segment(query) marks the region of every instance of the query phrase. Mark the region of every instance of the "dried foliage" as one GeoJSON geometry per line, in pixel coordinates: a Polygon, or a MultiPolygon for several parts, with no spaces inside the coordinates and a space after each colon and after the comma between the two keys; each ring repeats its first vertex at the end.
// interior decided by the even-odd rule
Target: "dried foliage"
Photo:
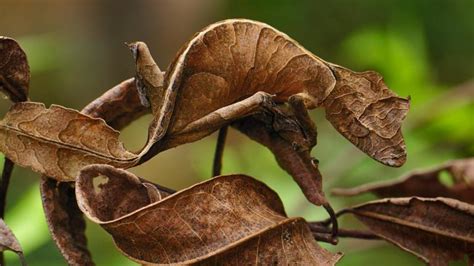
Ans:
{"type": "Polygon", "coordinates": [[[91,255],[87,247],[87,240],[85,234],[85,221],[81,212],[77,205],[74,192],[74,188],[68,183],[60,183],[53,179],[47,177],[43,177],[40,186],[43,206],[48,226],[52,237],[66,261],[70,265],[95,265],[92,261],[91,255]]]}
{"type": "Polygon", "coordinates": [[[27,58],[25,53],[16,41],[7,37],[0,36],[0,91],[4,92],[13,102],[27,101],[28,95],[29,85],[30,79],[30,73],[27,58]]]}
{"type": "MultiPolygon", "coordinates": [[[[49,177],[43,176],[40,186],[43,206],[48,226],[53,239],[62,254],[69,265],[94,265],[91,255],[87,248],[87,243],[85,233],[85,222],[84,217],[77,204],[73,186],[66,183],[61,183],[49,177]]],[[[103,119],[116,130],[120,130],[134,120],[147,112],[147,108],[140,104],[137,91],[135,85],[134,79],[129,79],[112,88],[85,107],[81,112],[90,116],[103,119]]]]}
{"type": "Polygon", "coordinates": [[[125,149],[118,139],[119,133],[105,124],[104,120],[90,117],[82,114],[75,110],[53,105],[49,109],[40,103],[29,102],[15,103],[0,123],[0,148],[6,156],[20,166],[29,167],[33,170],[55,178],[60,181],[73,181],[82,167],[95,163],[107,163],[123,167],[131,165],[136,156],[125,149]]]}
{"type": "Polygon", "coordinates": [[[0,219],[0,251],[9,250],[14,252],[18,255],[23,266],[26,266],[22,249],[18,241],[14,235],[2,219],[0,219]]]}
{"type": "Polygon", "coordinates": [[[447,265],[450,260],[462,260],[466,254],[472,261],[474,252],[474,234],[472,230],[474,226],[474,206],[453,199],[441,198],[423,198],[413,197],[411,198],[390,198],[366,203],[346,210],[352,213],[361,221],[375,234],[405,250],[411,252],[430,265],[447,265]]]}
{"type": "MultiPolygon", "coordinates": [[[[25,52],[16,41],[10,38],[0,36],[0,91],[4,92],[9,99],[13,102],[22,102],[28,100],[28,95],[30,79],[30,73],[29,66],[25,52]]],[[[5,158],[0,185],[0,218],[4,218],[7,194],[8,188],[14,165],[13,161],[9,158],[5,158]]],[[[3,252],[0,252],[0,264],[4,264],[3,252]]]]}
{"type": "Polygon", "coordinates": [[[112,235],[118,248],[127,256],[140,263],[172,264],[187,264],[191,263],[214,264],[250,261],[266,265],[275,263],[284,264],[333,265],[340,257],[321,248],[313,239],[310,229],[301,218],[287,218],[281,202],[276,193],[263,184],[250,177],[240,175],[220,176],[169,196],[169,194],[125,171],[108,165],[92,165],[84,168],[76,181],[76,191],[79,207],[91,220],[99,224],[112,235]],[[94,187],[94,179],[106,177],[106,181],[94,187]]]}
{"type": "MultiPolygon", "coordinates": [[[[318,167],[318,161],[310,154],[316,144],[317,130],[307,110],[324,107],[327,118],[339,133],[372,158],[389,166],[400,167],[406,160],[406,150],[400,127],[409,109],[409,99],[400,98],[386,86],[381,76],[374,71],[356,72],[320,59],[285,34],[263,23],[242,19],[232,19],[212,24],[198,33],[182,47],[165,72],[158,67],[145,43],[139,42],[128,44],[135,59],[136,76],[120,83],[86,106],[81,112],[56,105],[47,108],[43,104],[28,101],[29,69],[25,53],[15,40],[4,37],[0,38],[0,88],[14,103],[0,123],[0,150],[7,157],[3,175],[9,177],[14,162],[42,174],[41,189],[43,205],[51,235],[69,265],[94,265],[86,240],[84,215],[107,230],[124,256],[143,264],[200,264],[204,265],[239,264],[276,264],[333,265],[342,257],[341,253],[332,253],[319,246],[317,240],[336,244],[338,236],[365,239],[384,239],[414,254],[430,265],[444,265],[474,254],[473,220],[473,159],[452,161],[431,170],[411,173],[398,180],[335,191],[339,195],[355,195],[367,191],[386,198],[343,209],[336,215],[323,193],[323,179],[318,167]],[[240,174],[221,176],[220,171],[226,132],[229,125],[266,147],[274,154],[279,166],[291,175],[309,201],[326,209],[331,217],[327,221],[307,222],[301,218],[288,218],[278,195],[265,185],[251,177],[240,174]],[[203,138],[220,129],[212,179],[177,192],[147,181],[124,170],[145,162],[162,151],[203,138]],[[127,151],[119,140],[119,130],[150,111],[153,116],[145,146],[138,152],[127,151]],[[368,231],[338,228],[337,215],[352,214],[366,226],[368,231]],[[450,173],[455,185],[449,186],[441,182],[439,177],[442,172],[450,173]]],[[[23,258],[18,242],[2,220],[1,248],[15,251],[23,258]]],[[[2,179],[0,207],[4,206],[6,190],[2,179]]]]}
{"type": "Polygon", "coordinates": [[[407,197],[411,196],[428,197],[441,197],[452,198],[469,203],[474,204],[474,157],[469,159],[453,160],[432,169],[412,172],[398,179],[389,181],[363,185],[359,187],[344,189],[336,189],[332,190],[333,194],[341,196],[352,196],[368,192],[373,193],[380,197],[407,197]],[[450,174],[448,182],[452,180],[452,186],[441,182],[441,175],[444,171],[450,174]]]}

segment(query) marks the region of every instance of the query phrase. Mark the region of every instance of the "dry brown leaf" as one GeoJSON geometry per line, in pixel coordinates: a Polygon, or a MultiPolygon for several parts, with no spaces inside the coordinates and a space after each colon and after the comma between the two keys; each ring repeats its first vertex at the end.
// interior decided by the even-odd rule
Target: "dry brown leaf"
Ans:
{"type": "Polygon", "coordinates": [[[0,36],[0,91],[2,91],[14,102],[26,101],[28,97],[28,93],[30,78],[29,63],[28,65],[26,54],[15,40],[7,37],[0,36]]]}
{"type": "MultiPolygon", "coordinates": [[[[69,266],[70,265],[94,265],[90,253],[87,248],[87,242],[85,234],[85,221],[82,213],[77,205],[74,189],[69,183],[61,183],[53,179],[43,176],[40,186],[43,206],[48,226],[53,239],[69,266]]],[[[86,106],[82,111],[82,113],[95,117],[104,119],[107,123],[115,129],[120,130],[134,120],[148,111],[148,109],[142,106],[140,103],[134,79],[128,79],[115,86],[86,106]]]]}
{"type": "Polygon", "coordinates": [[[339,260],[342,254],[332,254],[320,247],[312,238],[311,232],[302,218],[287,218],[281,202],[276,193],[260,182],[243,175],[220,176],[169,196],[158,189],[153,194],[160,193],[162,200],[155,201],[156,197],[149,194],[150,185],[146,185],[137,177],[123,170],[106,165],[93,165],[84,168],[76,181],[76,194],[80,209],[93,221],[99,224],[112,235],[116,244],[125,255],[139,263],[156,264],[164,264],[175,263],[180,264],[199,263],[208,264],[228,262],[259,264],[271,263],[287,264],[332,265],[339,260]],[[95,179],[107,178],[97,186],[95,179]]]}
{"type": "Polygon", "coordinates": [[[105,92],[105,93],[87,105],[81,112],[90,116],[104,119],[109,126],[117,130],[120,130],[132,122],[150,111],[149,109],[141,104],[136,85],[135,79],[131,78],[124,81],[105,92]]]}
{"type": "MultiPolygon", "coordinates": [[[[0,91],[3,91],[12,102],[20,102],[28,100],[28,94],[30,78],[30,73],[28,61],[25,53],[16,41],[10,38],[0,36],[0,91]]],[[[7,192],[14,165],[13,161],[8,158],[5,158],[2,174],[2,178],[0,182],[0,218],[3,219],[6,205],[7,192]]],[[[0,251],[0,264],[4,263],[3,253],[0,251]]]]}
{"type": "MultiPolygon", "coordinates": [[[[210,25],[197,34],[187,43],[180,50],[164,76],[153,60],[145,44],[138,42],[130,45],[137,59],[138,79],[145,88],[140,90],[146,92],[152,107],[154,119],[149,129],[149,139],[142,162],[160,151],[160,141],[166,134],[179,135],[183,130],[189,134],[183,139],[183,143],[197,140],[215,131],[217,122],[219,128],[245,116],[253,114],[243,112],[241,108],[232,108],[241,101],[258,93],[264,92],[274,96],[274,100],[278,103],[288,102],[290,97],[297,95],[303,99],[306,107],[310,109],[322,106],[327,109],[327,117],[337,130],[363,151],[378,161],[391,166],[400,166],[405,162],[406,153],[400,127],[408,109],[408,100],[398,97],[385,86],[380,75],[374,72],[357,73],[322,60],[305,49],[285,34],[264,23],[243,19],[230,19],[210,25]],[[190,134],[189,125],[200,121],[194,134],[190,134]],[[212,114],[217,111],[222,120],[212,120],[212,114]]],[[[254,101],[252,105],[257,106],[262,102],[254,101]]]]}
{"type": "Polygon", "coordinates": [[[40,103],[29,102],[15,103],[0,123],[0,149],[7,157],[20,166],[31,167],[33,170],[61,181],[73,181],[82,167],[95,163],[106,163],[120,167],[125,167],[133,165],[138,156],[127,151],[118,139],[119,132],[112,129],[101,119],[92,118],[77,111],[59,106],[53,104],[49,109],[40,103]]]}
{"type": "Polygon", "coordinates": [[[9,250],[14,252],[18,255],[23,266],[27,266],[24,258],[23,252],[19,243],[15,236],[2,219],[0,219],[0,251],[2,251],[9,250]]]}
{"type": "Polygon", "coordinates": [[[94,265],[89,251],[87,248],[87,240],[85,234],[85,229],[86,225],[82,213],[77,205],[75,197],[74,189],[69,183],[61,182],[43,176],[40,187],[43,206],[48,226],[52,237],[58,248],[68,264],[69,265],[83,265],[87,266],[94,265]]]}
{"type": "Polygon", "coordinates": [[[250,265],[335,265],[342,256],[342,254],[332,254],[317,245],[314,240],[306,222],[301,219],[288,219],[283,222],[278,224],[274,227],[270,228],[247,240],[242,244],[206,259],[196,264],[199,265],[241,265],[245,264],[250,265]]]}
{"type": "Polygon", "coordinates": [[[370,202],[345,210],[352,213],[376,235],[415,255],[430,265],[446,265],[453,260],[463,260],[466,255],[473,257],[474,253],[474,206],[457,200],[445,198],[423,198],[414,197],[410,198],[390,198],[370,202]]]}
{"type": "Polygon", "coordinates": [[[374,193],[379,197],[407,197],[411,196],[428,197],[441,197],[452,198],[472,204],[474,204],[474,158],[464,159],[450,161],[438,167],[427,170],[418,170],[410,173],[395,180],[391,180],[383,182],[379,182],[368,184],[353,188],[341,189],[333,189],[331,193],[341,196],[352,196],[368,192],[374,193]],[[440,175],[444,172],[449,173],[452,177],[454,185],[448,186],[440,181],[440,175]]]}

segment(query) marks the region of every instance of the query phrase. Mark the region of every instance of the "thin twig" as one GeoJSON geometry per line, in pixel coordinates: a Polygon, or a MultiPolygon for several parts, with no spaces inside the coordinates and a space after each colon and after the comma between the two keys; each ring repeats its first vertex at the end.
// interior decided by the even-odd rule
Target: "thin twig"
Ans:
{"type": "Polygon", "coordinates": [[[213,163],[212,176],[217,176],[221,174],[222,166],[222,161],[225,144],[228,129],[228,125],[219,130],[217,142],[215,152],[214,159],[213,163]]]}
{"type": "MultiPolygon", "coordinates": [[[[338,237],[344,237],[361,239],[372,240],[377,240],[381,238],[371,232],[362,230],[348,229],[339,228],[338,231],[338,237]]],[[[317,234],[317,236],[323,239],[326,237],[321,237],[321,234],[326,235],[332,234],[332,229],[322,225],[321,224],[316,222],[316,223],[312,222],[308,223],[311,230],[313,234],[317,234]]],[[[325,240],[320,240],[323,241],[325,240]]]]}
{"type": "Polygon", "coordinates": [[[314,233],[314,232],[312,233],[315,240],[318,241],[329,243],[335,245],[338,243],[333,241],[335,240],[330,236],[332,235],[321,233],[314,233]]]}
{"type": "Polygon", "coordinates": [[[326,227],[333,223],[335,220],[337,223],[337,219],[334,219],[342,215],[350,212],[350,209],[342,209],[335,213],[333,218],[332,216],[324,220],[315,222],[310,222],[313,224],[318,224],[326,227]]]}
{"type": "MultiPolygon", "coordinates": [[[[11,175],[13,170],[14,164],[11,160],[5,157],[4,158],[4,163],[2,173],[2,178],[0,182],[0,218],[3,219],[4,217],[6,205],[7,193],[10,181],[11,175]]],[[[3,252],[0,252],[0,265],[5,265],[4,256],[3,257],[3,252]]]]}
{"type": "Polygon", "coordinates": [[[333,240],[331,240],[335,243],[337,243],[338,229],[338,224],[337,217],[333,209],[329,203],[327,203],[323,204],[323,206],[326,210],[328,213],[330,217],[329,218],[331,222],[332,225],[331,230],[331,236],[333,240]]]}
{"type": "Polygon", "coordinates": [[[158,184],[154,184],[160,192],[164,192],[169,194],[173,194],[176,193],[176,190],[174,190],[170,188],[162,186],[158,184]]]}
{"type": "Polygon", "coordinates": [[[13,170],[14,164],[11,160],[5,157],[4,159],[4,163],[2,175],[2,178],[0,182],[0,218],[4,218],[5,211],[6,201],[7,192],[10,181],[11,175],[13,170]]]}
{"type": "MultiPolygon", "coordinates": [[[[176,193],[177,191],[173,189],[167,187],[154,183],[152,183],[161,193],[172,194],[176,193]]],[[[138,177],[142,183],[143,182],[150,183],[150,181],[141,177],[138,176],[138,177]]]]}

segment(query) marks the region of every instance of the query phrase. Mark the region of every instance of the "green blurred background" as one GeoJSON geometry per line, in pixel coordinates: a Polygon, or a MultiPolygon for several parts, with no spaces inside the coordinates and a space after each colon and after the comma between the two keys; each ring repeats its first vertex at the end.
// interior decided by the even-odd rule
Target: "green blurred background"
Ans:
{"type": "MultiPolygon", "coordinates": [[[[253,1],[209,0],[123,1],[113,0],[91,1],[72,0],[66,1],[0,0],[0,34],[17,39],[27,52],[32,71],[31,100],[79,109],[109,88],[134,74],[133,60],[124,42],[139,40],[147,42],[161,68],[165,69],[181,45],[197,31],[209,24],[227,18],[247,18],[263,21],[288,34],[308,49],[326,60],[360,71],[372,69],[382,73],[389,87],[402,96],[412,96],[411,109],[403,129],[408,149],[408,162],[399,169],[386,167],[370,159],[338,134],[324,118],[323,110],[312,111],[319,132],[318,145],[313,152],[320,161],[326,194],[332,187],[348,187],[373,181],[393,178],[415,168],[432,166],[450,159],[474,156],[474,0],[409,0],[405,1],[375,0],[300,1],[280,0],[253,1]]],[[[16,167],[8,196],[6,222],[16,234],[24,248],[29,265],[66,265],[50,238],[42,210],[38,186],[39,175],[16,167]]],[[[245,173],[264,181],[280,195],[290,216],[303,216],[309,220],[324,219],[326,214],[322,209],[308,204],[299,189],[289,176],[278,167],[269,151],[236,132],[231,130],[225,155],[224,173],[245,173]]],[[[180,189],[209,178],[216,134],[205,139],[160,154],[146,164],[131,170],[139,175],[171,188],[180,189]]],[[[383,259],[383,265],[423,265],[415,257],[381,241],[367,241],[342,239],[338,246],[323,246],[346,253],[339,265],[375,265],[383,259]]],[[[98,226],[88,222],[87,232],[92,253],[98,265],[135,265],[117,252],[110,237],[98,226]]],[[[138,150],[144,144],[149,116],[137,121],[123,131],[121,138],[129,149],[138,150]]],[[[330,201],[336,209],[374,198],[368,195],[349,199],[330,197],[330,201]]],[[[342,226],[355,228],[360,226],[352,218],[341,218],[342,226]]],[[[11,103],[5,99],[0,99],[0,110],[2,117],[11,103]]],[[[9,265],[19,265],[14,254],[7,255],[9,265]]]]}

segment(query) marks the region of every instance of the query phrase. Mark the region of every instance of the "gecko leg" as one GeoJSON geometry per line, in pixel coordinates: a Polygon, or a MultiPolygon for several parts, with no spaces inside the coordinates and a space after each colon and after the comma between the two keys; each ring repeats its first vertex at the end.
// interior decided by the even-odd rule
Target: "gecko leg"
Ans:
{"type": "MultiPolygon", "coordinates": [[[[316,140],[317,134],[316,127],[314,123],[311,119],[304,103],[304,98],[299,95],[295,95],[289,98],[289,103],[292,108],[298,122],[299,122],[306,137],[305,138],[307,141],[304,146],[308,149],[316,145],[316,140]]],[[[222,127],[219,131],[213,163],[213,167],[212,176],[217,176],[221,174],[222,164],[223,151],[225,147],[225,143],[227,132],[227,127],[222,127]]]]}
{"type": "MultiPolygon", "coordinates": [[[[329,214],[332,225],[332,242],[336,244],[337,240],[338,223],[332,207],[325,198],[322,188],[322,177],[314,158],[311,155],[311,141],[308,142],[308,138],[314,139],[315,129],[315,127],[308,127],[311,123],[305,126],[310,129],[306,133],[304,123],[300,121],[307,118],[303,116],[298,119],[296,114],[286,114],[277,107],[272,112],[260,113],[239,120],[231,125],[249,137],[270,149],[274,155],[280,167],[286,171],[295,181],[299,186],[307,199],[312,203],[319,206],[323,206],[329,214]]],[[[297,107],[291,111],[297,111],[301,106],[297,107]]]]}
{"type": "Polygon", "coordinates": [[[308,147],[312,148],[312,147],[316,146],[317,142],[317,129],[315,124],[311,118],[304,102],[304,96],[298,94],[291,96],[288,100],[288,102],[293,109],[293,113],[300,124],[307,140],[308,140],[308,147]]]}
{"type": "Polygon", "coordinates": [[[154,152],[157,153],[177,146],[186,143],[196,141],[205,137],[220,129],[241,118],[249,116],[265,110],[271,109],[274,105],[272,98],[273,96],[264,92],[258,92],[253,95],[240,101],[221,108],[189,124],[185,127],[174,132],[169,132],[163,139],[159,141],[158,146],[154,152]]]}

